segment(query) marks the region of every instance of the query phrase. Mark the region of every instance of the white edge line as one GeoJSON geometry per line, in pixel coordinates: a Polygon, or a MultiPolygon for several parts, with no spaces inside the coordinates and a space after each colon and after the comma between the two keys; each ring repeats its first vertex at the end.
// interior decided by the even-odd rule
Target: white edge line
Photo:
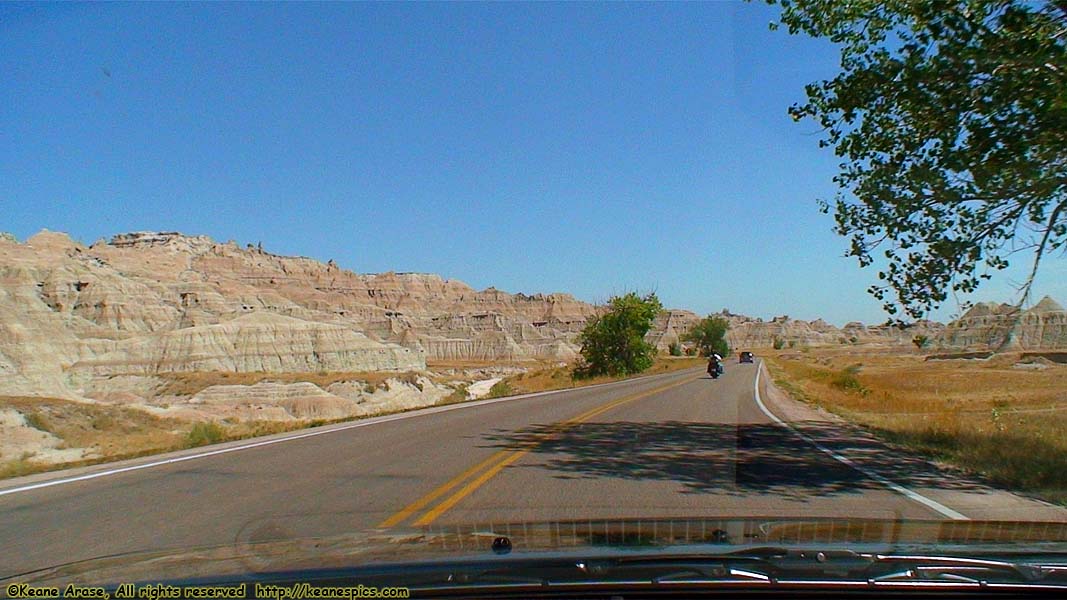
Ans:
{"type": "MultiPolygon", "coordinates": [[[[89,473],[82,475],[51,480],[0,490],[0,496],[13,494],[151,468],[275,444],[389,422],[444,412],[536,397],[595,388],[632,382],[636,379],[647,379],[658,375],[642,377],[573,388],[546,391],[514,396],[464,402],[443,406],[424,408],[406,412],[363,419],[348,424],[272,439],[144,463],[89,473]]],[[[667,376],[682,372],[687,369],[661,374],[667,376]]]]}
{"type": "Polygon", "coordinates": [[[760,374],[763,369],[763,362],[760,358],[754,385],[754,399],[761,411],[779,425],[786,427],[799,437],[806,441],[816,448],[838,461],[850,467],[890,489],[939,513],[953,520],[970,520],[966,516],[936,501],[892,481],[858,464],[852,460],[833,451],[819,443],[811,437],[805,434],[771,412],[762,401],[759,390],[759,384],[760,374]]]}

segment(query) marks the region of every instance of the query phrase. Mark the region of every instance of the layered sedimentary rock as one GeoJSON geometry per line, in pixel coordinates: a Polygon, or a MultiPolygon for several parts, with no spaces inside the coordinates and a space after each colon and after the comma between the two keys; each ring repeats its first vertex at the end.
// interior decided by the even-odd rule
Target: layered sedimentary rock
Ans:
{"type": "Polygon", "coordinates": [[[821,319],[809,321],[791,318],[787,315],[774,317],[769,320],[736,314],[725,309],[716,315],[729,323],[727,338],[732,348],[768,348],[778,344],[792,346],[867,345],[909,345],[916,334],[931,337],[941,330],[943,325],[930,321],[921,321],[904,328],[888,325],[869,326],[859,322],[851,322],[839,328],[821,319]]]}
{"type": "MultiPolygon", "coordinates": [[[[265,254],[196,237],[167,234],[118,236],[113,244],[98,243],[86,248],[62,234],[43,232],[21,244],[0,239],[0,395],[44,395],[75,398],[91,378],[179,371],[217,370],[266,372],[405,370],[426,368],[424,352],[366,336],[357,320],[336,313],[345,311],[320,302],[313,287],[296,299],[247,283],[257,265],[270,263],[265,254]]],[[[329,271],[333,268],[305,259],[285,259],[272,262],[278,272],[312,273],[329,271]]]]}
{"type": "Polygon", "coordinates": [[[1047,296],[1031,308],[1022,310],[1010,304],[980,303],[973,306],[958,319],[948,324],[937,340],[938,345],[948,348],[991,350],[1001,349],[1036,350],[1067,348],[1067,311],[1053,299],[1047,296]]]}
{"type": "Polygon", "coordinates": [[[61,233],[45,231],[20,244],[10,236],[0,237],[0,394],[48,395],[71,398],[117,398],[96,381],[128,379],[175,371],[353,371],[425,369],[425,359],[572,359],[576,354],[575,337],[597,308],[565,294],[511,294],[491,288],[479,292],[461,282],[421,273],[359,274],[308,258],[274,255],[257,246],[216,242],[204,236],[187,236],[176,232],[123,234],[85,247],[61,233]]]}
{"type": "Polygon", "coordinates": [[[368,337],[424,352],[427,359],[511,359],[537,357],[570,358],[576,350],[570,342],[596,308],[564,294],[511,294],[491,288],[479,292],[461,282],[423,273],[358,274],[338,267],[331,261],[324,264],[307,258],[279,256],[263,251],[259,245],[242,248],[233,243],[217,244],[204,237],[188,237],[173,232],[119,235],[108,244],[96,244],[88,251],[127,273],[148,278],[165,266],[180,303],[183,318],[190,324],[210,324],[223,319],[228,312],[267,311],[311,321],[339,323],[365,333],[368,337]]]}
{"type": "Polygon", "coordinates": [[[250,372],[376,371],[421,369],[426,365],[417,351],[404,347],[376,342],[344,325],[312,322],[270,313],[243,314],[223,324],[186,327],[99,345],[100,351],[71,365],[70,370],[75,373],[87,372],[96,375],[149,375],[161,372],[215,371],[250,372]]]}
{"type": "MultiPolygon", "coordinates": [[[[155,232],[124,234],[85,247],[63,234],[45,231],[22,243],[9,236],[0,236],[0,394],[47,395],[77,399],[104,399],[134,393],[154,374],[178,371],[351,371],[423,369],[427,360],[517,360],[535,358],[570,360],[578,354],[577,335],[599,308],[564,294],[512,294],[492,288],[477,291],[462,282],[422,273],[361,274],[308,258],[275,255],[251,244],[218,243],[207,237],[155,232]],[[120,385],[111,389],[98,383],[101,378],[120,385]]],[[[981,305],[943,333],[937,323],[921,323],[907,330],[851,323],[840,329],[827,323],[778,317],[767,321],[721,311],[730,324],[729,339],[734,348],[770,347],[777,341],[803,345],[858,344],[909,344],[914,335],[936,336],[942,345],[964,347],[989,343],[1004,320],[999,308],[981,305]]],[[[1064,310],[1048,299],[1021,316],[1013,341],[1026,349],[1064,346],[1064,310]]],[[[669,310],[658,317],[647,339],[663,351],[682,338],[701,317],[689,311],[669,310]]]]}
{"type": "Polygon", "coordinates": [[[654,344],[660,352],[668,352],[672,344],[683,342],[686,334],[701,320],[700,316],[690,311],[680,310],[665,310],[655,319],[652,330],[645,339],[654,344]]]}

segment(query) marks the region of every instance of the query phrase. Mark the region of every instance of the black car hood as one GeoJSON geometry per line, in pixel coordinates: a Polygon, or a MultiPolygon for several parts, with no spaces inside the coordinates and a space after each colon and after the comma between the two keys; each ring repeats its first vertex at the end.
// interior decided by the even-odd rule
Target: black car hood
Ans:
{"type": "Polygon", "coordinates": [[[1067,522],[942,521],[924,520],[752,518],[738,519],[630,519],[481,523],[402,530],[370,530],[317,538],[283,539],[200,548],[130,553],[77,562],[17,575],[8,574],[1,581],[53,585],[71,583],[103,585],[124,582],[161,582],[221,578],[254,579],[263,574],[328,569],[359,569],[371,566],[468,561],[504,561],[543,557],[605,557],[636,554],[644,556],[734,552],[766,546],[806,548],[846,549],[858,552],[936,552],[942,555],[972,556],[993,553],[1067,553],[1067,522]]]}

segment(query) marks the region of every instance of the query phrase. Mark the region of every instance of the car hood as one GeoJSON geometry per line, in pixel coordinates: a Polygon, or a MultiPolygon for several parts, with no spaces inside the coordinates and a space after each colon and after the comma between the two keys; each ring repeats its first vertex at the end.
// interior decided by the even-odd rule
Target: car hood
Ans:
{"type": "Polygon", "coordinates": [[[400,530],[377,529],[311,538],[270,540],[209,547],[138,552],[98,558],[15,575],[8,574],[0,581],[52,585],[72,583],[103,585],[127,582],[171,582],[233,578],[253,580],[259,575],[330,569],[358,569],[370,566],[472,561],[504,561],[543,557],[604,557],[639,554],[645,556],[734,552],[761,547],[825,548],[858,552],[936,552],[943,556],[964,556],[1049,553],[1067,554],[1067,522],[950,521],[863,519],[788,519],[770,518],[628,519],[479,523],[400,530]]]}

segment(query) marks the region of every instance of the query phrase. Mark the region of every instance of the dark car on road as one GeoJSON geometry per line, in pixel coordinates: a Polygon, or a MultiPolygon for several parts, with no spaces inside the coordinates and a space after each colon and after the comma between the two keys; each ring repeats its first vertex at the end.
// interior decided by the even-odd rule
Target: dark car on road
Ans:
{"type": "Polygon", "coordinates": [[[753,352],[745,351],[740,353],[739,358],[739,363],[754,363],[754,357],[753,352]]]}

